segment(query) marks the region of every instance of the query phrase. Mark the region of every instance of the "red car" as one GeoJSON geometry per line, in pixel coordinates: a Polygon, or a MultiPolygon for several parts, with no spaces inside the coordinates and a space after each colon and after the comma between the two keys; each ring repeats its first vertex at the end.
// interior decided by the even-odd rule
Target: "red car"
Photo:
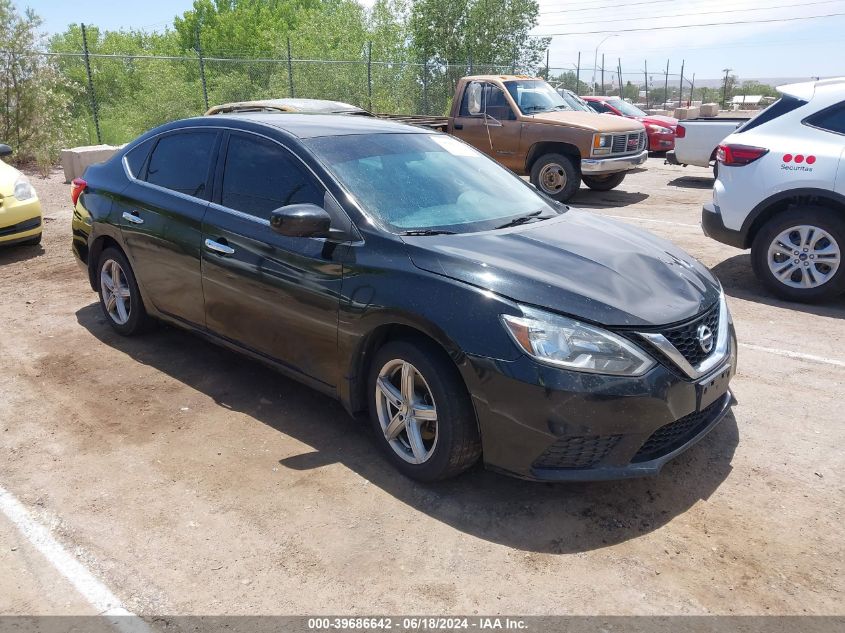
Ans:
{"type": "Polygon", "coordinates": [[[617,97],[595,96],[584,96],[582,97],[596,112],[617,115],[638,120],[645,125],[649,142],[649,152],[664,152],[674,149],[675,135],[678,119],[670,117],[649,115],[633,105],[617,97]]]}

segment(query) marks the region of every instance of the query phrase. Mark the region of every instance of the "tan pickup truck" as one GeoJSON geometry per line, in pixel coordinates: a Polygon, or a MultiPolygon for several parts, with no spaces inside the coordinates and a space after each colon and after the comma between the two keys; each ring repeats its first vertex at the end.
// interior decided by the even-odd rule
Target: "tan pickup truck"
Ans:
{"type": "Polygon", "coordinates": [[[512,75],[463,76],[458,82],[449,117],[372,114],[353,105],[328,101],[304,99],[281,99],[224,104],[210,109],[207,114],[247,111],[327,112],[388,118],[447,132],[476,147],[516,173],[528,176],[537,188],[558,201],[566,201],[576,193],[582,180],[590,188],[603,191],[613,189],[623,181],[626,172],[643,164],[647,157],[647,138],[644,126],[635,120],[576,110],[542,79],[512,75]]]}
{"type": "Polygon", "coordinates": [[[628,171],[643,164],[647,158],[647,138],[644,126],[637,121],[574,110],[545,80],[521,76],[497,75],[467,76],[459,80],[448,122],[447,131],[483,151],[516,173],[530,176],[531,182],[544,193],[560,201],[565,201],[575,195],[581,180],[590,188],[603,191],[612,189],[620,184],[628,171]]]}

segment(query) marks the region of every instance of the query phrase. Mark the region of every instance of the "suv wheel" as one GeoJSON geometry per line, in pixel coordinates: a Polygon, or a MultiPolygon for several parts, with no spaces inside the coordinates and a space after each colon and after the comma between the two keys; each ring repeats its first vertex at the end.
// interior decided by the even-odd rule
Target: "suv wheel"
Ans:
{"type": "Polygon", "coordinates": [[[105,248],[100,256],[97,268],[99,297],[102,310],[112,328],[122,335],[129,336],[147,329],[150,319],[145,310],[134,274],[128,261],[122,252],[114,248],[105,248]]]}
{"type": "Polygon", "coordinates": [[[563,155],[552,153],[540,157],[532,166],[530,178],[532,184],[544,194],[560,202],[565,202],[575,195],[580,185],[578,172],[571,159],[563,155]]]}
{"type": "Polygon", "coordinates": [[[777,295],[787,300],[811,302],[830,298],[845,292],[845,268],[842,264],[842,254],[845,247],[845,220],[830,210],[819,207],[801,207],[790,209],[775,216],[759,231],[752,244],[752,261],[755,273],[762,282],[777,295]]]}
{"type": "Polygon", "coordinates": [[[613,189],[622,183],[626,175],[625,171],[601,176],[582,176],[583,181],[590,189],[598,191],[608,191],[613,189]]]}
{"type": "Polygon", "coordinates": [[[407,476],[422,481],[433,481],[457,475],[476,462],[481,452],[480,440],[473,408],[459,373],[442,350],[424,341],[390,341],[377,352],[372,364],[368,384],[371,420],[379,443],[392,463],[407,476]]]}

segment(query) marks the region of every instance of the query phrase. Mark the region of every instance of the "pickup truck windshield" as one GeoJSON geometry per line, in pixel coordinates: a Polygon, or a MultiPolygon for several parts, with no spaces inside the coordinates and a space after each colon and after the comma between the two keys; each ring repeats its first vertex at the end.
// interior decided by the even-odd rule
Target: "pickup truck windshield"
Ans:
{"type": "Polygon", "coordinates": [[[543,80],[513,80],[504,82],[505,86],[517,105],[522,114],[527,115],[553,111],[570,111],[578,109],[566,102],[562,96],[543,80]]]}
{"type": "Polygon", "coordinates": [[[306,145],[357,201],[366,213],[391,232],[424,234],[428,232],[466,233],[493,229],[522,218],[526,221],[537,221],[559,214],[564,207],[548,201],[516,176],[473,148],[445,134],[382,134],[318,137],[305,141],[306,145]]]}
{"type": "Polygon", "coordinates": [[[637,107],[619,98],[608,100],[608,103],[627,116],[642,117],[648,116],[647,114],[637,107]]]}

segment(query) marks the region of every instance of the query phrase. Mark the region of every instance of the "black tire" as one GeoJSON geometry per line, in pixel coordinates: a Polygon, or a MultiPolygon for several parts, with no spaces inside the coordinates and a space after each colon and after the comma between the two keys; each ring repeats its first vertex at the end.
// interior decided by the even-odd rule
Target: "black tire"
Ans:
{"type": "Polygon", "coordinates": [[[713,174],[714,180],[718,179],[719,165],[718,161],[714,161],[713,168],[713,174]]]}
{"type": "MultiPolygon", "coordinates": [[[[754,271],[759,280],[774,294],[786,300],[800,302],[814,302],[834,298],[845,292],[845,264],[840,263],[838,269],[825,281],[814,287],[804,288],[791,286],[779,279],[769,266],[769,251],[779,236],[793,227],[802,226],[814,227],[827,233],[835,242],[841,257],[845,246],[845,219],[841,214],[827,208],[814,206],[791,207],[773,217],[757,232],[752,245],[751,258],[754,271]]],[[[819,254],[811,245],[806,252],[800,244],[800,235],[796,232],[786,238],[798,253],[787,257],[783,254],[773,253],[773,263],[788,266],[790,258],[794,256],[792,263],[799,262],[788,278],[792,283],[799,283],[807,274],[809,279],[818,282],[821,274],[825,273],[825,264],[814,258],[810,261],[810,254],[819,254]]],[[[820,248],[833,243],[823,237],[815,245],[820,248]]]]}
{"type": "Polygon", "coordinates": [[[573,163],[572,159],[562,154],[551,153],[541,156],[531,167],[530,182],[541,192],[559,202],[565,202],[572,198],[578,190],[580,185],[579,169],[573,163]]]}
{"type": "MultiPolygon", "coordinates": [[[[473,407],[460,374],[443,350],[430,342],[421,340],[391,340],[377,351],[371,365],[368,380],[368,397],[371,421],[377,442],[395,467],[411,479],[427,482],[440,480],[455,476],[469,468],[477,461],[481,453],[481,443],[473,407]],[[431,402],[436,408],[436,432],[432,426],[421,426],[422,437],[427,437],[432,446],[424,446],[431,454],[421,463],[412,463],[406,460],[412,455],[407,429],[401,430],[392,445],[386,437],[380,420],[379,405],[382,391],[376,387],[380,374],[397,361],[408,362],[423,380],[418,382],[417,396],[424,404],[431,395],[431,402]],[[409,457],[404,459],[399,453],[400,449],[409,457]]],[[[394,419],[400,415],[397,407],[387,408],[387,417],[394,419]],[[397,414],[391,415],[395,408],[397,414]]]]}
{"type": "Polygon", "coordinates": [[[99,258],[96,271],[96,283],[102,311],[107,321],[115,331],[124,336],[130,336],[141,333],[149,329],[153,322],[146,312],[134,273],[124,253],[118,249],[110,247],[103,250],[99,258]],[[128,314],[125,322],[120,322],[120,316],[109,311],[105,296],[108,292],[102,283],[103,269],[113,262],[117,262],[129,293],[126,311],[128,314]]]}
{"type": "Polygon", "coordinates": [[[603,176],[582,176],[583,183],[591,189],[598,191],[608,191],[613,189],[623,182],[627,172],[619,172],[603,176]]]}

